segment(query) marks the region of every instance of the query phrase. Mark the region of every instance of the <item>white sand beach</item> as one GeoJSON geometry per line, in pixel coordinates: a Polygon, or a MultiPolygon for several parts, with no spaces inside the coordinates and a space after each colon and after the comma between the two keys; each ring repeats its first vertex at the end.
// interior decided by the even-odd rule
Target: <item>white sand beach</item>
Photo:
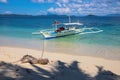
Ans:
{"type": "Polygon", "coordinates": [[[28,63],[15,62],[21,59],[24,55],[32,55],[33,57],[40,58],[42,52],[38,50],[35,50],[23,48],[11,47],[1,46],[0,49],[0,61],[2,61],[6,62],[2,64],[2,62],[0,64],[0,80],[13,80],[11,79],[20,80],[96,80],[112,80],[120,80],[120,60],[109,60],[101,58],[91,57],[85,56],[71,55],[60,53],[58,53],[44,52],[43,58],[48,58],[50,62],[47,65],[35,64],[32,65],[28,63]],[[12,67],[14,68],[11,68],[12,67]]]}

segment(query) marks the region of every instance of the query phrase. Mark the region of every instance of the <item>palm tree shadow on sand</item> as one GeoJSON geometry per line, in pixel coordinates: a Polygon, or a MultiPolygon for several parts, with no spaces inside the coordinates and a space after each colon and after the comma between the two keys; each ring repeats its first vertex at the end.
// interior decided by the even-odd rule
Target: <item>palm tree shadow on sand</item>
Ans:
{"type": "Polygon", "coordinates": [[[87,74],[79,68],[78,69],[78,64],[80,64],[79,62],[75,61],[74,61],[69,65],[66,64],[66,63],[59,61],[58,61],[52,66],[54,67],[50,69],[53,71],[50,71],[50,72],[43,69],[38,66],[37,66],[33,64],[30,64],[38,71],[31,70],[33,69],[25,68],[21,67],[21,66],[10,64],[11,63],[0,62],[0,80],[120,80],[120,76],[113,73],[114,72],[104,70],[103,67],[96,66],[96,67],[98,70],[98,74],[94,77],[92,77],[88,74],[87,74]]]}

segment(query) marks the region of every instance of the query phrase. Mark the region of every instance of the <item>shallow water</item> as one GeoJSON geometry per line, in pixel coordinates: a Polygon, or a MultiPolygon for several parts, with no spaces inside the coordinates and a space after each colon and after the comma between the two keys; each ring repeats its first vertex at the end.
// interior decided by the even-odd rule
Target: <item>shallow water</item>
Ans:
{"type": "MultiPolygon", "coordinates": [[[[100,33],[90,34],[79,34],[63,37],[59,38],[49,39],[44,41],[45,49],[47,51],[56,52],[60,52],[70,54],[93,56],[112,59],[120,59],[120,35],[120,18],[118,17],[81,17],[79,18],[80,22],[84,23],[86,27],[94,27],[99,28],[103,30],[104,31],[100,33]]],[[[53,26],[51,26],[56,18],[45,18],[41,17],[37,18],[38,17],[16,18],[12,17],[12,18],[11,18],[4,17],[0,18],[0,46],[10,46],[30,48],[40,50],[42,50],[43,42],[43,36],[41,35],[34,35],[31,33],[40,30],[51,28],[53,28],[53,26]]],[[[58,21],[63,22],[68,22],[68,19],[66,18],[59,18],[58,21]]],[[[73,17],[72,22],[77,21],[78,18],[74,18],[73,17]]]]}

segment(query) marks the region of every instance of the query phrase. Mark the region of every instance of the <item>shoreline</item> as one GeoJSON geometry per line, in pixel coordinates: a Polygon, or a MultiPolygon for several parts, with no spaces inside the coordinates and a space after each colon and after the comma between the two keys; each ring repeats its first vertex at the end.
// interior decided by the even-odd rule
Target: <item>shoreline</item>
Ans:
{"type": "MultiPolygon", "coordinates": [[[[7,51],[4,49],[17,49],[24,50],[26,55],[29,54],[27,55],[32,54],[31,52],[41,53],[38,55],[42,54],[42,50],[40,50],[32,48],[21,47],[11,46],[0,46],[0,52],[4,52],[3,53],[7,51]]],[[[56,51],[57,52],[53,51],[50,51],[44,50],[44,53],[48,53],[51,54],[49,53],[55,54],[59,54],[57,55],[61,54],[64,55],[77,56],[89,57],[93,58],[97,58],[102,59],[109,60],[113,61],[111,60],[116,61],[120,61],[120,59],[114,59],[101,57],[88,55],[82,55],[78,54],[68,53],[56,51]]],[[[16,53],[16,52],[15,51],[15,53],[16,53]]]]}
{"type": "MultiPolygon", "coordinates": [[[[120,50],[119,47],[120,49],[119,45],[118,47],[110,46],[97,45],[96,43],[96,45],[88,44],[81,44],[83,43],[79,44],[69,43],[60,41],[58,44],[58,42],[53,40],[49,41],[45,40],[44,43],[44,47],[45,51],[49,52],[58,53],[67,54],[81,56],[90,56],[95,57],[108,59],[113,60],[120,60],[120,53],[119,55],[120,50]]],[[[31,49],[38,50],[38,51],[43,49],[42,45],[43,46],[42,40],[40,41],[39,41],[33,38],[33,40],[26,39],[7,38],[8,37],[4,38],[1,38],[0,36],[0,46],[16,47],[21,48],[26,48],[31,49]]]]}
{"type": "MultiPolygon", "coordinates": [[[[119,52],[120,52],[119,48],[115,48],[110,46],[106,47],[102,46],[88,45],[83,45],[85,44],[78,46],[80,47],[75,46],[73,47],[65,48],[65,46],[61,47],[63,48],[59,47],[59,45],[55,47],[56,46],[52,47],[49,46],[48,48],[48,45],[44,45],[44,50],[51,53],[59,53],[71,55],[82,56],[87,56],[100,58],[112,60],[120,60],[120,56],[119,52]]],[[[41,47],[37,49],[32,47],[29,47],[25,46],[27,47],[19,46],[14,46],[6,45],[8,46],[2,45],[0,45],[0,47],[7,47],[20,48],[24,48],[38,51],[42,51],[42,47],[41,47]]]]}

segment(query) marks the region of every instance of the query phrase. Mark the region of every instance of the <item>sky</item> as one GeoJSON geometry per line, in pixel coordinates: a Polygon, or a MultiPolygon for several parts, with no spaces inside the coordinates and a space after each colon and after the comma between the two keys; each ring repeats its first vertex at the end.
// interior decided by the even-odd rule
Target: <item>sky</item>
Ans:
{"type": "Polygon", "coordinates": [[[120,14],[120,0],[0,0],[0,14],[20,14],[37,15],[45,15],[49,14],[66,15],[87,15],[91,14],[96,15],[101,15],[116,14],[120,14]]]}

